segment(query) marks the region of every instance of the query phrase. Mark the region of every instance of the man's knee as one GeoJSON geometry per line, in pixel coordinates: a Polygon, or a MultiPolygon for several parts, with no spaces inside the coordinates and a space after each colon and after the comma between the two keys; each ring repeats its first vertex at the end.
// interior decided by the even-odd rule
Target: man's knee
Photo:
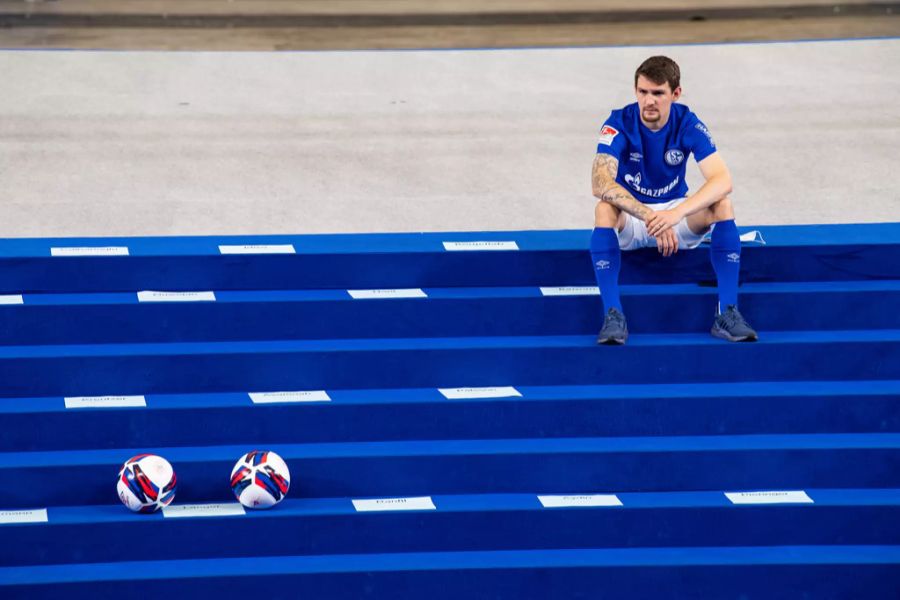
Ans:
{"type": "Polygon", "coordinates": [[[609,203],[602,201],[598,201],[595,208],[595,227],[606,228],[614,228],[621,231],[624,222],[624,216],[619,209],[609,203]]]}
{"type": "Polygon", "coordinates": [[[699,235],[708,232],[711,226],[715,223],[734,219],[734,213],[732,203],[729,197],[727,196],[709,206],[706,210],[695,213],[687,218],[688,225],[692,232],[699,235]]]}
{"type": "Polygon", "coordinates": [[[722,221],[733,220],[735,217],[732,203],[729,196],[727,196],[710,206],[711,214],[711,223],[722,221]]]}

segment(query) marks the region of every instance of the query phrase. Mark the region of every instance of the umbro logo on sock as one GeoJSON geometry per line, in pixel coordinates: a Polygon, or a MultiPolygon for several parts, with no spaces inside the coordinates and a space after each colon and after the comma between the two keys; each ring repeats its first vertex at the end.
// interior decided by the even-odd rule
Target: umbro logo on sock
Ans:
{"type": "Polygon", "coordinates": [[[739,263],[740,261],[740,254],[736,253],[728,253],[727,258],[728,262],[735,263],[739,263]]]}
{"type": "Polygon", "coordinates": [[[595,262],[597,268],[600,269],[609,269],[611,264],[610,261],[602,260],[595,262]]]}

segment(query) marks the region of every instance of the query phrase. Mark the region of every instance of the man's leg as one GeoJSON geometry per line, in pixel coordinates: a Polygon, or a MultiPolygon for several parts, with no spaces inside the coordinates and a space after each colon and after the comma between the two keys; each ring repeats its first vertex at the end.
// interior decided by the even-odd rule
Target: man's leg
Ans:
{"type": "Polygon", "coordinates": [[[618,282],[621,260],[621,253],[618,241],[617,231],[621,231],[625,222],[625,214],[615,207],[608,203],[599,200],[595,209],[595,227],[592,234],[590,247],[596,280],[600,289],[605,312],[614,307],[622,311],[618,282]]]}
{"type": "Polygon", "coordinates": [[[600,201],[595,207],[595,227],[592,234],[590,246],[594,270],[605,312],[604,324],[596,342],[603,344],[623,344],[627,338],[627,327],[621,305],[618,281],[621,262],[621,254],[617,233],[624,228],[626,215],[610,204],[600,201]]]}
{"type": "Polygon", "coordinates": [[[719,300],[717,313],[723,311],[728,306],[737,306],[741,246],[738,231],[735,223],[733,205],[727,197],[712,205],[709,209],[690,215],[687,219],[689,228],[695,233],[704,233],[713,225],[711,239],[710,256],[713,268],[717,278],[719,300]]]}
{"type": "Polygon", "coordinates": [[[756,332],[752,330],[737,310],[741,247],[738,231],[735,223],[733,207],[730,199],[726,197],[714,204],[708,209],[689,216],[687,222],[691,231],[698,234],[703,233],[712,225],[710,257],[717,279],[718,293],[717,317],[712,330],[713,335],[732,341],[751,341],[757,339],[756,332]]]}

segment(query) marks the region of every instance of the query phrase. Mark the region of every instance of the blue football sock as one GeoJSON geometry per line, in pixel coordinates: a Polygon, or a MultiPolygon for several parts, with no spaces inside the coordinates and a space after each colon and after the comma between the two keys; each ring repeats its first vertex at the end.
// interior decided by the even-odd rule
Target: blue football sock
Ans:
{"type": "Polygon", "coordinates": [[[738,231],[734,219],[715,223],[712,230],[710,255],[713,268],[717,276],[719,303],[719,313],[729,305],[737,305],[741,247],[738,231]]]}
{"type": "Polygon", "coordinates": [[[592,234],[590,247],[596,280],[601,292],[601,296],[604,306],[604,315],[611,307],[622,311],[618,281],[621,262],[621,253],[616,232],[613,228],[595,228],[592,234]]]}

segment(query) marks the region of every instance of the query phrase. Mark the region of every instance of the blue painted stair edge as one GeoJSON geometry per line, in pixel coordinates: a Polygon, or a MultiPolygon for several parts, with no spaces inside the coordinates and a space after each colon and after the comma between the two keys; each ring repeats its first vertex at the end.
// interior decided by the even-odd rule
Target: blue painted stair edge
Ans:
{"type": "Polygon", "coordinates": [[[447,398],[438,389],[324,390],[258,396],[251,391],[204,394],[181,394],[85,398],[41,397],[0,399],[0,419],[4,424],[4,435],[0,437],[0,452],[125,448],[130,447],[292,443],[458,439],[708,435],[729,435],[775,433],[833,433],[900,432],[900,380],[876,381],[824,381],[573,386],[520,386],[494,390],[471,390],[473,395],[507,394],[503,397],[447,398]]]}
{"type": "Polygon", "coordinates": [[[138,598],[165,594],[198,599],[258,595],[263,588],[269,600],[286,600],[299,598],[420,600],[423,596],[435,600],[509,600],[561,598],[583,599],[618,598],[629,600],[656,598],[663,589],[668,600],[708,600],[796,600],[797,596],[825,600],[894,600],[900,584],[900,546],[779,546],[775,547],[632,548],[624,549],[485,551],[322,556],[269,557],[167,561],[127,562],[0,568],[0,584],[4,599],[95,598],[123,594],[138,598]]]}
{"type": "Polygon", "coordinates": [[[494,550],[575,548],[821,545],[900,545],[900,489],[805,490],[753,492],[757,497],[782,498],[771,504],[735,504],[722,492],[628,493],[598,496],[477,495],[431,497],[432,509],[357,513],[352,498],[288,499],[271,510],[241,510],[236,503],[197,506],[208,511],[204,516],[178,516],[186,513],[133,514],[120,505],[49,507],[46,522],[0,524],[0,566],[113,562],[124,556],[131,560],[173,560],[198,558],[494,550]]]}
{"type": "Polygon", "coordinates": [[[597,347],[594,336],[573,336],[306,340],[237,342],[27,346],[0,346],[0,397],[47,396],[79,396],[232,391],[238,389],[265,391],[379,388],[597,384],[882,379],[900,379],[900,330],[764,332],[758,343],[734,344],[703,334],[632,335],[626,347],[597,347]]]}
{"type": "MultiPolygon", "coordinates": [[[[56,238],[0,240],[0,293],[184,290],[448,287],[554,285],[590,285],[594,280],[588,250],[589,230],[558,231],[460,232],[403,234],[357,234],[156,238],[56,238]],[[269,247],[263,254],[222,254],[220,246],[269,247]],[[444,243],[477,244],[466,250],[448,250],[444,243]],[[78,255],[85,246],[107,255],[78,255]],[[271,247],[289,248],[291,253],[272,253],[271,247]],[[63,248],[66,255],[54,255],[52,248],[63,248]]],[[[758,226],[767,244],[746,243],[742,259],[743,281],[807,281],[861,279],[900,279],[900,223],[846,225],[758,226]]],[[[706,250],[682,252],[663,260],[654,249],[626,253],[621,278],[623,283],[713,282],[714,278],[706,250]]]]}
{"type": "Polygon", "coordinates": [[[900,433],[861,433],[857,434],[824,434],[467,440],[332,443],[328,444],[270,444],[260,448],[244,445],[0,453],[0,477],[17,482],[5,492],[4,503],[8,509],[77,504],[102,504],[114,501],[116,475],[122,463],[136,454],[153,453],[169,459],[178,476],[178,502],[221,502],[233,498],[227,479],[237,459],[250,450],[273,450],[283,457],[293,474],[292,492],[302,497],[375,496],[379,497],[485,493],[573,493],[617,491],[677,491],[731,488],[756,489],[900,487],[900,433]]]}
{"type": "MultiPolygon", "coordinates": [[[[596,334],[602,324],[602,302],[595,288],[486,288],[425,288],[414,298],[353,298],[349,290],[249,291],[216,291],[209,301],[141,302],[135,292],[91,294],[24,294],[21,304],[0,305],[0,344],[9,345],[304,339],[596,334]]],[[[757,330],[900,329],[900,280],[875,281],[752,283],[740,286],[740,309],[757,330]]],[[[694,284],[623,286],[623,304],[631,333],[689,333],[709,330],[717,302],[716,290],[694,284]]]]}

